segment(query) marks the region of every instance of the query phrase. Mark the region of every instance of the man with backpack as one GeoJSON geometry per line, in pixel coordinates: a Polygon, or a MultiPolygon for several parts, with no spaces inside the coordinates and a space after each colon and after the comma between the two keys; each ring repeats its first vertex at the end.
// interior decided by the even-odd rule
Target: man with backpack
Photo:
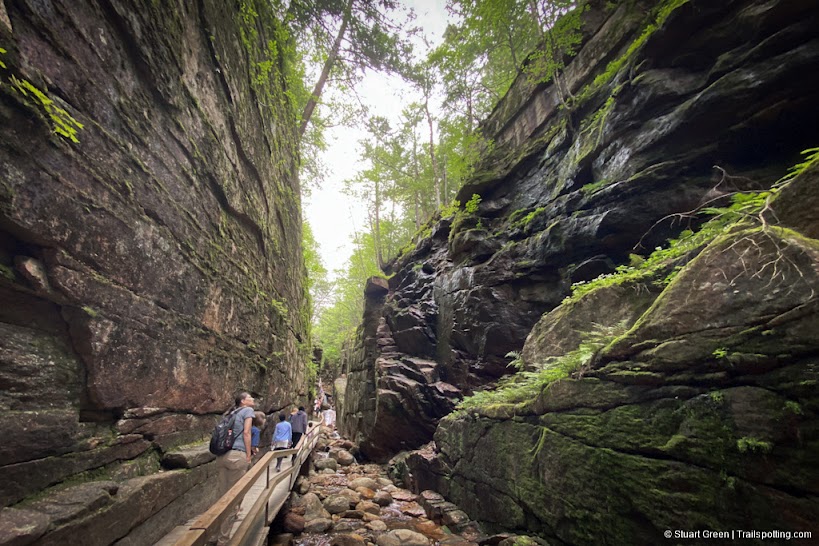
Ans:
{"type": "MultiPolygon", "coordinates": [[[[220,496],[224,495],[247,471],[250,466],[252,457],[251,442],[251,430],[254,417],[254,399],[248,392],[240,392],[235,399],[235,407],[225,416],[230,418],[229,437],[233,437],[230,450],[216,458],[219,471],[219,484],[220,496]]],[[[228,543],[233,524],[238,514],[239,507],[237,503],[235,511],[224,520],[221,526],[217,544],[221,546],[228,543]]]]}

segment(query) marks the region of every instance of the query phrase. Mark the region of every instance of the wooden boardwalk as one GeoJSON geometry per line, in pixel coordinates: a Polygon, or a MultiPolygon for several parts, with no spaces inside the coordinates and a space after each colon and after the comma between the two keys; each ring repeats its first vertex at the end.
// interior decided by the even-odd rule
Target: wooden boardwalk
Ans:
{"type": "Polygon", "coordinates": [[[230,546],[259,546],[266,543],[269,526],[287,499],[295,483],[299,470],[309,457],[318,439],[320,425],[315,421],[295,449],[271,451],[263,455],[237,483],[206,512],[175,528],[158,542],[155,546],[205,546],[210,542],[215,542],[221,523],[236,506],[240,506],[239,516],[233,526],[230,546]],[[281,473],[274,469],[278,457],[284,457],[281,473]],[[291,463],[291,457],[296,454],[295,462],[291,463]]]}

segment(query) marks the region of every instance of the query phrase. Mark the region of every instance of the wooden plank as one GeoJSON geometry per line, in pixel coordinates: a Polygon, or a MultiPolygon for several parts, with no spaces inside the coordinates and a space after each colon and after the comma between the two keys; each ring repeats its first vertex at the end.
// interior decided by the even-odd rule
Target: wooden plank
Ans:
{"type": "Polygon", "coordinates": [[[272,458],[273,452],[268,452],[227,492],[208,510],[203,514],[191,525],[191,529],[208,529],[224,520],[227,515],[229,510],[235,507],[242,499],[248,490],[252,487],[256,480],[266,468],[272,458]]]}
{"type": "Polygon", "coordinates": [[[189,530],[175,542],[175,546],[203,546],[207,543],[206,534],[204,530],[197,529],[195,530],[189,530]]]}
{"type": "MultiPolygon", "coordinates": [[[[227,492],[209,509],[194,521],[184,536],[175,542],[175,546],[202,546],[217,533],[220,526],[227,516],[244,498],[247,493],[269,468],[276,459],[295,455],[299,462],[286,471],[277,473],[271,478],[267,476],[267,487],[255,502],[234,536],[237,542],[245,539],[244,535],[253,529],[254,521],[260,513],[258,506],[265,507],[272,493],[278,485],[288,478],[292,478],[285,487],[288,491],[292,488],[297,476],[296,470],[301,466],[315,446],[319,435],[320,425],[316,421],[302,437],[297,447],[285,450],[269,451],[227,492]]],[[[277,513],[284,501],[274,508],[277,513]]],[[[288,498],[286,493],[283,498],[288,498]]]]}

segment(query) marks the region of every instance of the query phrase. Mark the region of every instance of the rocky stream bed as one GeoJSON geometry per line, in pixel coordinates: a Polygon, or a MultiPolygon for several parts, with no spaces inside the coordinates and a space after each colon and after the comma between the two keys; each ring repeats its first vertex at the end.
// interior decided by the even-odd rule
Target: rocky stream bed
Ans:
{"type": "Polygon", "coordinates": [[[336,437],[325,427],[307,474],[298,478],[294,491],[272,528],[270,544],[278,546],[500,546],[547,544],[541,540],[510,534],[486,535],[477,522],[470,520],[467,514],[432,490],[415,492],[385,464],[361,464],[356,459],[357,447],[349,440],[336,437]]]}

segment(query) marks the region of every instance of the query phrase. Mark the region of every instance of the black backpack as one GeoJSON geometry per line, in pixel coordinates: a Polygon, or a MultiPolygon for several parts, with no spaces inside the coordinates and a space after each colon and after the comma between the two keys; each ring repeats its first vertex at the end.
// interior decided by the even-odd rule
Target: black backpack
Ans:
{"type": "Polygon", "coordinates": [[[235,438],[233,431],[233,427],[239,407],[224,415],[223,416],[213,430],[211,437],[209,448],[210,452],[215,455],[223,455],[232,449],[235,438]]]}

